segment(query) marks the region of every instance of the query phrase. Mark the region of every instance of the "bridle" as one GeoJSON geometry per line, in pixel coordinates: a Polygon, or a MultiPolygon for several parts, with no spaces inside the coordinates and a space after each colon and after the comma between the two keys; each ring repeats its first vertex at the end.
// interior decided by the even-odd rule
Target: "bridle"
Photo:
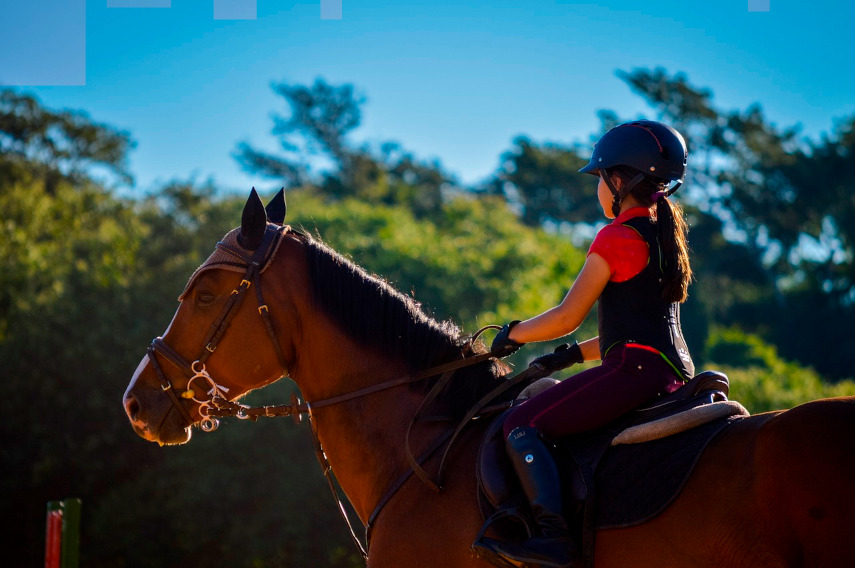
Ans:
{"type": "MultiPolygon", "coordinates": [[[[202,417],[200,426],[206,433],[217,429],[220,422],[209,413],[217,407],[217,401],[227,401],[228,389],[215,382],[206,369],[205,362],[215,351],[250,287],[254,286],[258,303],[258,311],[273,345],[282,370],[282,378],[287,374],[287,364],[274,330],[268,307],[263,298],[260,277],[261,271],[270,260],[279,242],[291,228],[268,224],[261,243],[251,256],[239,249],[222,242],[217,243],[217,249],[227,254],[246,266],[246,271],[238,287],[233,290],[218,316],[211,325],[199,354],[191,363],[171,347],[160,337],[155,338],[148,349],[147,354],[164,391],[181,414],[188,428],[195,423],[180,399],[191,400],[199,404],[202,417]],[[157,355],[161,355],[185,374],[188,378],[187,387],[179,395],[159,364],[157,355]],[[207,399],[198,399],[194,386],[207,388],[207,399]],[[196,385],[197,381],[205,384],[196,385]]],[[[236,412],[238,418],[248,417],[236,412]]]]}
{"type": "MultiPolygon", "coordinates": [[[[495,357],[490,353],[472,354],[471,347],[484,330],[499,326],[484,326],[467,341],[468,356],[415,373],[321,400],[303,403],[292,393],[290,404],[258,407],[250,407],[228,400],[228,389],[217,383],[206,370],[205,362],[214,353],[250,288],[254,286],[258,304],[258,310],[275,350],[283,372],[280,378],[287,376],[287,364],[273,326],[268,307],[264,300],[261,287],[261,272],[270,261],[281,239],[290,233],[300,237],[305,236],[287,226],[268,224],[260,245],[251,255],[223,242],[217,242],[217,249],[234,258],[246,269],[239,286],[233,290],[218,316],[212,324],[196,359],[190,362],[159,337],[155,338],[146,352],[163,390],[181,414],[188,428],[195,423],[180,399],[195,401],[200,407],[200,428],[207,433],[216,430],[219,424],[218,417],[233,417],[255,421],[259,416],[290,416],[299,423],[303,414],[311,415],[311,409],[334,405],[406,384],[410,384],[433,377],[440,377],[420,406],[419,411],[426,407],[442,390],[457,370],[495,357]],[[164,372],[158,360],[158,355],[170,362],[189,379],[184,391],[179,394],[164,372]],[[197,398],[198,387],[207,388],[207,398],[197,398]]],[[[441,479],[445,459],[454,441],[469,421],[481,413],[489,414],[509,405],[487,406],[499,395],[526,380],[533,379],[532,367],[510,379],[506,380],[476,403],[454,430],[441,437],[421,456],[415,457],[410,450],[408,429],[405,450],[411,469],[392,484],[376,506],[366,526],[366,541],[370,539],[371,528],[380,511],[413,473],[436,492],[441,490],[441,479]],[[444,445],[446,445],[436,477],[429,476],[422,467],[423,463],[444,445]]],[[[367,560],[366,548],[356,536],[335,485],[331,468],[319,441],[316,426],[310,421],[317,457],[354,542],[362,555],[367,560]]],[[[410,428],[417,419],[414,415],[410,428]]]]}

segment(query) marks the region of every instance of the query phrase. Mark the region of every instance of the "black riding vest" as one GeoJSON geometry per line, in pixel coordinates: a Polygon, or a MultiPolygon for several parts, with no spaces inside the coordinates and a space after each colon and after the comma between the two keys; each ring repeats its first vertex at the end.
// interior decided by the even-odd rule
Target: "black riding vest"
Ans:
{"type": "Polygon", "coordinates": [[[662,296],[663,271],[661,265],[661,253],[658,241],[656,226],[648,217],[634,217],[622,224],[637,231],[649,246],[649,260],[647,265],[639,274],[624,282],[608,282],[598,301],[599,340],[601,356],[605,357],[609,350],[619,344],[636,343],[654,348],[661,352],[685,381],[694,376],[694,366],[681,329],[679,303],[666,301],[662,296]]]}

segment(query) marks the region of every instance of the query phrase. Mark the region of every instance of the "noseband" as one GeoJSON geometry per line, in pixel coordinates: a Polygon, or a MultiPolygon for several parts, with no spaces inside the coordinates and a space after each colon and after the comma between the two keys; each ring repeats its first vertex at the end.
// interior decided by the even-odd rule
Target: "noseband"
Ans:
{"type": "MultiPolygon", "coordinates": [[[[206,370],[205,363],[210,355],[214,353],[249,289],[254,285],[257,297],[259,314],[271,339],[285,377],[287,365],[279,343],[276,337],[268,307],[263,298],[260,279],[260,274],[266,262],[270,261],[270,252],[274,251],[279,241],[290,229],[271,224],[266,228],[262,242],[251,256],[241,250],[222,242],[217,242],[217,249],[233,257],[246,266],[246,271],[238,287],[232,291],[220,314],[212,324],[197,358],[192,362],[188,361],[164,341],[162,337],[155,338],[146,352],[163,390],[181,414],[188,427],[195,423],[180,399],[191,400],[199,404],[202,417],[200,427],[207,432],[215,430],[220,422],[209,414],[218,401],[226,401],[228,389],[215,382],[206,370]],[[178,368],[189,379],[186,388],[179,395],[159,364],[157,354],[161,356],[178,368]],[[198,387],[206,388],[207,399],[196,398],[198,387]]],[[[237,411],[236,417],[247,418],[237,411]]]]}

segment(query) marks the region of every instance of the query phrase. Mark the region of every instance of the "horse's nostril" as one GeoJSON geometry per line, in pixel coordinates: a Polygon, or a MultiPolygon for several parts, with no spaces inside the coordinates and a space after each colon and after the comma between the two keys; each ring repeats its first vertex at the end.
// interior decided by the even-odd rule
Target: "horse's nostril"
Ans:
{"type": "Polygon", "coordinates": [[[138,412],[139,412],[140,406],[136,399],[131,394],[125,398],[125,402],[124,404],[126,413],[131,421],[135,420],[138,412]]]}

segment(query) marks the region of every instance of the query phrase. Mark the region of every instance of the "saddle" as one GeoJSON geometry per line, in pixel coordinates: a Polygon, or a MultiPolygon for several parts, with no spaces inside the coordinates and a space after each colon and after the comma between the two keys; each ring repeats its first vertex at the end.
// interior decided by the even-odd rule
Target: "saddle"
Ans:
{"type": "MultiPolygon", "coordinates": [[[[739,404],[728,400],[729,382],[723,372],[707,371],[696,376],[679,389],[625,415],[598,430],[554,441],[553,452],[562,471],[565,514],[573,534],[582,535],[582,547],[586,565],[593,565],[593,538],[595,529],[638,524],[662,511],[682,486],[701,452],[733,415],[748,414],[739,404]],[[670,481],[665,483],[654,475],[652,484],[660,487],[640,500],[634,498],[639,492],[639,475],[627,472],[627,464],[638,462],[639,446],[646,459],[641,461],[654,474],[665,455],[674,457],[667,466],[670,481]],[[599,514],[595,496],[604,497],[611,516],[599,514]],[[629,513],[620,513],[619,501],[633,500],[629,513]],[[621,477],[629,482],[630,490],[614,481],[621,477]],[[651,451],[653,444],[670,447],[651,451]],[[707,417],[683,419],[694,414],[707,417]],[[606,467],[599,468],[607,455],[606,467]],[[613,486],[615,490],[610,494],[606,489],[613,486]]],[[[499,539],[524,539],[531,535],[528,507],[506,451],[502,429],[507,411],[492,422],[485,433],[478,453],[477,470],[481,508],[486,519],[478,539],[488,532],[499,539]]]]}

